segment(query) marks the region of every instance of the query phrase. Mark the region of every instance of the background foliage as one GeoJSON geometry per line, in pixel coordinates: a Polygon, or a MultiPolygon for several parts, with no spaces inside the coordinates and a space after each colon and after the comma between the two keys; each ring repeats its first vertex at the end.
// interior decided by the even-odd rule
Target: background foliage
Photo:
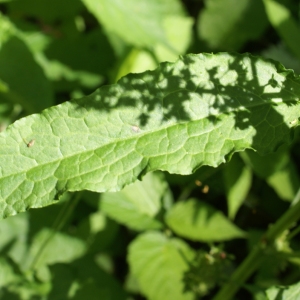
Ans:
{"type": "MultiPolygon", "coordinates": [[[[259,243],[261,236],[292,204],[296,205],[296,194],[299,187],[299,136],[296,130],[292,145],[280,148],[278,152],[262,157],[250,150],[236,153],[228,163],[215,167],[203,166],[192,175],[182,176],[162,172],[148,173],[141,182],[137,182],[116,193],[96,193],[88,192],[66,193],[53,205],[13,216],[0,222],[0,299],[162,299],[213,299],[229,277],[259,243]]],[[[150,0],[23,0],[19,1],[0,1],[0,129],[4,132],[8,125],[25,116],[40,112],[46,108],[91,94],[97,87],[114,83],[124,75],[155,69],[161,61],[176,61],[178,56],[187,53],[230,51],[247,52],[263,57],[275,59],[296,72],[300,71],[299,1],[293,0],[277,1],[271,0],[208,0],[204,1],[150,0]]],[[[295,222],[293,230],[281,233],[257,267],[257,271],[236,295],[236,299],[284,299],[299,294],[299,246],[298,228],[295,222]]],[[[298,124],[297,118],[291,117],[290,128],[298,124]]],[[[3,194],[8,187],[1,185],[3,194]]],[[[23,137],[25,145],[31,141],[23,137]]]]}

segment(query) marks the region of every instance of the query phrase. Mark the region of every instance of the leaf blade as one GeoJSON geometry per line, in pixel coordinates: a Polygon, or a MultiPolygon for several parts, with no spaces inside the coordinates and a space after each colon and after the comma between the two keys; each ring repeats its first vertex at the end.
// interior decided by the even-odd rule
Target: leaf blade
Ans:
{"type": "Polygon", "coordinates": [[[175,238],[169,239],[159,232],[147,232],[142,234],[132,242],[129,248],[128,260],[133,274],[138,280],[142,290],[145,295],[152,299],[195,299],[191,293],[185,293],[182,280],[184,272],[188,269],[188,261],[192,259],[194,255],[194,253],[184,241],[175,238]]]}
{"type": "Polygon", "coordinates": [[[44,110],[40,115],[32,115],[17,121],[0,134],[0,183],[2,187],[0,198],[0,217],[6,217],[33,207],[42,207],[50,204],[67,190],[76,191],[85,189],[99,192],[119,190],[149,171],[162,170],[172,173],[189,174],[203,165],[217,166],[225,161],[233,152],[251,148],[263,154],[275,151],[281,145],[291,142],[295,125],[294,120],[299,118],[300,107],[297,94],[300,94],[299,78],[276,63],[247,55],[232,55],[224,53],[216,55],[188,55],[181,58],[175,63],[163,63],[158,69],[140,74],[131,74],[122,78],[116,85],[104,86],[89,96],[44,110]],[[28,148],[26,143],[35,138],[35,143],[33,147],[28,148]]]}
{"type": "Polygon", "coordinates": [[[171,229],[177,234],[183,237],[196,241],[209,242],[222,241],[237,238],[241,238],[245,237],[245,233],[228,220],[222,213],[216,210],[211,206],[205,203],[195,199],[190,199],[186,201],[177,202],[168,212],[166,216],[166,222],[171,229]]]}

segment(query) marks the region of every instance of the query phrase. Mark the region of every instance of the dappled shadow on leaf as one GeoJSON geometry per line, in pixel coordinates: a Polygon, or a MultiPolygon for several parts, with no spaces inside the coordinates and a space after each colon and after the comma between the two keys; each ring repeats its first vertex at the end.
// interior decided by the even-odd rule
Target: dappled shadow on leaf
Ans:
{"type": "MultiPolygon", "coordinates": [[[[242,55],[233,55],[224,53],[215,55],[208,54],[190,55],[184,56],[175,63],[162,63],[158,69],[138,74],[130,74],[120,79],[116,85],[104,86],[91,95],[76,101],[78,110],[89,111],[95,109],[106,113],[106,118],[99,120],[107,123],[107,131],[111,125],[131,126],[132,132],[120,132],[119,137],[125,138],[136,133],[144,133],[184,124],[189,128],[189,122],[198,122],[199,126],[193,126],[192,136],[207,134],[206,143],[219,141],[220,145],[216,147],[215,151],[224,152],[223,156],[230,156],[232,152],[240,151],[246,148],[252,148],[263,154],[274,151],[283,144],[291,142],[293,129],[286,120],[291,113],[287,112],[290,107],[298,105],[298,96],[300,89],[293,73],[284,69],[280,64],[246,54],[242,55]]],[[[194,170],[202,164],[196,163],[194,170]]],[[[210,151],[206,145],[204,151],[210,151]]]]}
{"type": "Polygon", "coordinates": [[[85,189],[97,192],[116,191],[150,171],[159,170],[185,175],[190,174],[203,165],[216,167],[230,158],[233,153],[250,147],[261,154],[272,153],[283,144],[287,144],[292,141],[294,130],[299,124],[300,106],[299,102],[300,88],[299,79],[290,71],[285,70],[280,64],[248,55],[232,55],[224,53],[215,55],[209,54],[188,55],[181,57],[176,63],[162,63],[158,69],[138,74],[130,74],[120,79],[116,85],[104,86],[89,96],[45,110],[41,115],[30,116],[10,127],[1,137],[3,141],[1,171],[3,186],[9,186],[11,180],[18,180],[20,188],[12,190],[8,197],[4,192],[1,199],[9,199],[2,202],[2,216],[8,216],[32,207],[38,207],[50,204],[54,196],[58,197],[65,191],[76,191],[85,189]],[[24,141],[32,138],[36,141],[34,146],[29,148],[24,141]],[[7,162],[13,148],[17,154],[13,161],[7,162]]]}

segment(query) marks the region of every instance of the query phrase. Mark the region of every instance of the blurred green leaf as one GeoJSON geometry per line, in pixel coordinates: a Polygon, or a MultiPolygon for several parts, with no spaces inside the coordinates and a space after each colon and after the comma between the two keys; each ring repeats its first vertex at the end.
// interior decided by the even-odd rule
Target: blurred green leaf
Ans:
{"type": "MultiPolygon", "coordinates": [[[[90,88],[94,88],[101,84],[103,80],[103,76],[92,72],[102,70],[104,59],[99,59],[99,53],[97,53],[98,60],[95,64],[95,49],[90,52],[91,45],[91,37],[94,37],[94,41],[99,38],[93,33],[89,34],[84,42],[80,43],[80,39],[72,38],[71,49],[68,48],[69,39],[64,43],[59,40],[56,42],[46,34],[36,30],[28,32],[19,30],[11,21],[0,14],[0,28],[2,28],[2,33],[0,30],[0,39],[3,45],[13,39],[17,39],[22,46],[27,51],[31,57],[28,63],[34,64],[34,66],[29,65],[37,74],[36,68],[41,69],[37,71],[45,73],[36,81],[48,86],[52,88],[50,91],[53,98],[53,88],[48,80],[54,81],[55,90],[62,91],[78,88],[78,85],[90,88]],[[68,57],[65,62],[71,66],[66,65],[62,62],[58,61],[59,59],[64,60],[64,57],[68,57]],[[60,55],[56,55],[57,51],[51,55],[54,44],[54,49],[59,51],[60,55]],[[85,57],[89,57],[90,60],[88,64],[85,57]],[[93,66],[92,70],[88,72],[89,66],[93,66]],[[50,60],[45,54],[49,52],[50,60]],[[74,66],[74,56],[77,63],[74,66]],[[73,52],[76,56],[69,55],[73,52]],[[79,67],[79,70],[71,69],[79,67]],[[83,65],[77,62],[84,62],[83,65]],[[85,42],[90,39],[89,43],[85,42]],[[85,47],[88,49],[84,52],[85,47]],[[59,47],[60,44],[64,47],[59,47]],[[77,59],[80,55],[80,60],[77,59]],[[80,44],[84,46],[79,47],[80,44]],[[68,54],[64,55],[66,51],[68,54]]],[[[4,77],[10,75],[10,82],[17,78],[15,85],[20,81],[19,85],[26,85],[27,90],[33,89],[33,84],[28,84],[28,80],[34,80],[37,78],[28,76],[23,69],[29,66],[20,63],[22,56],[19,62],[12,61],[18,66],[10,69],[10,73],[5,71],[4,77]],[[16,71],[22,67],[21,72],[17,77],[11,70],[16,71]],[[25,82],[22,81],[24,78],[25,82]]],[[[9,85],[5,83],[5,93],[3,96],[6,101],[20,103],[28,110],[36,111],[36,108],[29,108],[27,103],[23,101],[22,97],[26,96],[28,92],[23,95],[16,94],[13,89],[9,94],[9,85]]],[[[16,51],[20,52],[22,49],[14,49],[14,52],[6,54],[10,57],[11,55],[24,55],[24,50],[19,54],[16,51]]],[[[46,102],[42,108],[48,107],[52,105],[53,100],[46,102]]],[[[45,101],[42,96],[39,100],[38,108],[45,101]]],[[[7,68],[15,66],[11,62],[5,60],[5,64],[10,63],[7,68]]],[[[29,98],[33,92],[28,97],[31,101],[36,99],[29,98]]],[[[106,50],[106,54],[112,52],[106,50]]],[[[26,71],[29,73],[31,69],[26,71]]]]}
{"type": "Polygon", "coordinates": [[[250,166],[257,176],[264,179],[270,176],[279,170],[284,166],[285,166],[288,159],[289,159],[287,153],[283,150],[272,153],[265,156],[259,154],[255,152],[250,150],[247,150],[243,152],[242,151],[241,156],[246,163],[250,166]]]}
{"type": "Polygon", "coordinates": [[[46,78],[41,67],[36,63],[31,53],[25,44],[18,37],[13,37],[0,47],[0,78],[5,81],[9,89],[9,93],[1,93],[0,97],[20,104],[26,109],[28,113],[38,112],[47,107],[51,106],[53,103],[53,92],[50,83],[46,78]]]}
{"type": "Polygon", "coordinates": [[[270,22],[276,30],[286,44],[295,55],[300,59],[300,51],[299,47],[300,41],[300,31],[299,26],[293,16],[290,10],[281,3],[277,1],[269,0],[263,0],[265,7],[266,12],[268,16],[270,22]]]}
{"type": "Polygon", "coordinates": [[[16,263],[22,265],[27,254],[29,240],[28,242],[29,223],[28,216],[25,212],[25,214],[21,214],[12,218],[8,220],[1,220],[0,225],[0,237],[1,235],[0,244],[0,252],[3,251],[7,255],[16,263]]]}
{"type": "Polygon", "coordinates": [[[183,237],[196,241],[211,242],[222,241],[237,238],[243,238],[246,236],[244,232],[228,220],[223,214],[223,213],[215,209],[211,206],[205,203],[195,199],[190,199],[186,201],[177,202],[166,215],[166,223],[175,233],[183,237]]]}
{"type": "Polygon", "coordinates": [[[264,57],[273,59],[277,61],[280,61],[286,68],[291,69],[293,69],[298,75],[300,72],[300,60],[292,53],[289,50],[284,44],[281,43],[277,45],[272,45],[261,53],[264,57]]]}
{"type": "Polygon", "coordinates": [[[86,242],[88,247],[89,252],[97,253],[100,251],[106,250],[117,236],[119,228],[118,224],[112,220],[108,218],[100,211],[90,214],[87,218],[82,220],[78,226],[78,231],[77,236],[86,242]]]}
{"type": "Polygon", "coordinates": [[[93,259],[94,257],[86,256],[73,262],[70,266],[71,269],[75,270],[76,274],[76,280],[79,284],[79,288],[75,288],[73,299],[80,300],[87,295],[87,299],[89,299],[88,295],[91,295],[92,298],[95,294],[92,296],[90,289],[95,291],[99,289],[103,294],[108,296],[104,299],[110,299],[112,300],[117,299],[123,300],[127,299],[126,294],[122,288],[120,284],[116,279],[99,268],[93,259]]]}
{"type": "Polygon", "coordinates": [[[296,195],[300,185],[300,181],[299,176],[297,172],[296,167],[292,161],[288,160],[286,165],[281,169],[267,178],[267,181],[270,186],[273,187],[276,192],[281,199],[289,201],[292,201],[296,195]]]}
{"type": "Polygon", "coordinates": [[[77,34],[78,35],[62,38],[54,38],[45,50],[46,57],[51,61],[57,61],[64,65],[71,70],[74,71],[88,72],[97,75],[105,75],[112,68],[115,57],[112,49],[104,33],[99,28],[91,31],[77,34]]]}
{"type": "Polygon", "coordinates": [[[154,0],[150,1],[144,0],[127,0],[125,5],[125,2],[114,0],[83,0],[83,2],[105,28],[108,33],[115,33],[128,43],[134,45],[151,47],[156,44],[159,43],[171,49],[172,48],[167,38],[163,24],[164,19],[169,15],[174,16],[183,16],[184,12],[180,2],[176,0],[154,0]]]}
{"type": "Polygon", "coordinates": [[[32,242],[28,255],[26,263],[29,267],[39,268],[45,265],[50,265],[56,263],[62,262],[67,263],[72,261],[81,256],[85,253],[86,249],[85,243],[81,240],[59,232],[55,232],[50,229],[45,228],[37,233],[32,242]]]}
{"type": "Polygon", "coordinates": [[[150,173],[145,176],[141,182],[137,182],[124,188],[122,191],[115,193],[104,193],[101,197],[100,207],[103,212],[113,219],[131,228],[136,230],[157,229],[162,227],[162,223],[155,219],[155,218],[162,206],[162,200],[167,188],[167,184],[163,181],[161,177],[152,173],[150,173]]]}
{"type": "Polygon", "coordinates": [[[170,49],[161,43],[154,46],[154,52],[159,62],[166,61],[176,61],[177,57],[181,54],[185,54],[187,49],[191,42],[192,38],[192,28],[194,22],[192,18],[184,16],[179,16],[174,15],[166,17],[163,21],[163,27],[165,31],[166,37],[172,48],[170,49]]]}
{"type": "Polygon", "coordinates": [[[204,40],[212,49],[220,49],[230,51],[237,51],[247,42],[259,38],[267,26],[267,20],[263,5],[260,0],[205,0],[205,9],[201,10],[198,18],[197,29],[200,40],[204,40]]]}
{"type": "Polygon", "coordinates": [[[159,232],[147,232],[138,236],[129,246],[128,260],[132,273],[138,280],[141,290],[149,299],[156,300],[162,300],[160,299],[171,300],[175,299],[178,300],[195,299],[192,293],[184,291],[183,276],[185,271],[188,269],[189,263],[194,257],[194,251],[183,241],[176,238],[168,238],[159,232]]]}
{"type": "Polygon", "coordinates": [[[120,65],[116,75],[116,79],[118,79],[125,75],[129,73],[139,73],[148,70],[152,70],[156,68],[159,62],[166,61],[175,61],[178,57],[179,54],[184,54],[191,41],[192,35],[192,28],[193,22],[191,18],[179,16],[169,16],[164,19],[163,25],[165,29],[168,40],[174,49],[175,50],[171,50],[167,47],[161,44],[153,45],[153,50],[154,54],[148,51],[141,49],[137,48],[133,48],[127,55],[120,65]]]}
{"type": "Polygon", "coordinates": [[[295,284],[290,286],[274,286],[267,289],[266,292],[267,300],[297,300],[299,299],[300,291],[300,284],[299,282],[295,284]]]}
{"type": "Polygon", "coordinates": [[[252,151],[246,151],[243,153],[241,155],[245,161],[253,170],[256,175],[266,180],[268,184],[272,187],[281,199],[289,201],[293,200],[296,194],[300,184],[300,179],[295,166],[287,151],[285,150],[281,150],[275,153],[271,154],[267,156],[262,156],[252,151]]]}
{"type": "Polygon", "coordinates": [[[122,61],[123,62],[119,65],[115,75],[114,82],[115,82],[121,78],[129,73],[139,73],[143,72],[147,70],[152,70],[156,68],[157,64],[153,56],[148,52],[144,50],[133,48],[126,56],[122,61]]]}
{"type": "Polygon", "coordinates": [[[237,155],[234,155],[229,163],[225,167],[223,173],[226,192],[228,209],[228,215],[230,219],[234,219],[235,216],[239,208],[242,204],[246,197],[251,187],[252,175],[251,171],[243,162],[237,155]]]}
{"type": "Polygon", "coordinates": [[[125,300],[125,293],[118,282],[110,275],[99,269],[91,257],[84,257],[68,265],[66,264],[55,264],[50,267],[52,279],[52,284],[53,288],[49,294],[49,299],[57,300],[62,299],[68,299],[79,300],[85,298],[89,300],[96,299],[114,300],[115,299],[125,300]]]}
{"type": "Polygon", "coordinates": [[[9,264],[9,260],[5,259],[4,257],[0,257],[0,285],[1,289],[2,289],[10,284],[14,282],[17,282],[21,280],[21,277],[15,272],[14,267],[10,262],[9,264]]]}

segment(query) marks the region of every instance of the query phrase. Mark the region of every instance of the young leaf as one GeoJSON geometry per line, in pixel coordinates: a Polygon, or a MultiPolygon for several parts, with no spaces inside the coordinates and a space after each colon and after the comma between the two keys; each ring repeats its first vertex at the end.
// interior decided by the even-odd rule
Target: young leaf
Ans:
{"type": "Polygon", "coordinates": [[[222,213],[205,203],[195,199],[191,199],[186,201],[177,202],[166,215],[166,222],[171,229],[177,234],[186,238],[197,241],[209,242],[222,241],[237,238],[241,238],[245,237],[245,233],[228,220],[222,213]]]}
{"type": "Polygon", "coordinates": [[[163,63],[158,69],[139,74],[131,74],[122,78],[118,83],[110,86],[104,86],[91,95],[44,110],[41,114],[36,114],[19,120],[0,134],[0,183],[1,187],[0,200],[0,217],[6,217],[33,207],[42,207],[50,204],[66,191],[76,191],[85,189],[98,192],[116,191],[131,183],[146,173],[155,170],[164,170],[171,173],[190,174],[202,165],[209,165],[215,167],[222,163],[236,151],[252,148],[263,154],[273,152],[280,146],[291,142],[300,112],[299,98],[300,90],[300,79],[277,63],[248,55],[232,55],[224,53],[215,55],[205,54],[183,56],[176,63],[163,63]],[[31,147],[27,147],[28,142],[34,139],[36,143],[31,147]]]}
{"type": "Polygon", "coordinates": [[[133,275],[137,278],[142,292],[150,299],[157,300],[164,299],[169,300],[174,299],[183,300],[194,299],[193,295],[189,292],[184,292],[183,276],[189,265],[187,264],[194,258],[194,252],[184,241],[174,238],[170,239],[158,232],[148,232],[141,235],[130,244],[129,249],[128,260],[133,275]]]}
{"type": "Polygon", "coordinates": [[[159,176],[152,173],[149,173],[144,177],[142,182],[137,182],[124,188],[122,191],[115,193],[104,193],[101,198],[100,206],[102,211],[110,217],[115,220],[126,225],[131,228],[138,230],[155,229],[161,228],[162,224],[157,220],[155,220],[155,217],[158,213],[161,207],[161,201],[167,188],[166,184],[159,176]]]}

